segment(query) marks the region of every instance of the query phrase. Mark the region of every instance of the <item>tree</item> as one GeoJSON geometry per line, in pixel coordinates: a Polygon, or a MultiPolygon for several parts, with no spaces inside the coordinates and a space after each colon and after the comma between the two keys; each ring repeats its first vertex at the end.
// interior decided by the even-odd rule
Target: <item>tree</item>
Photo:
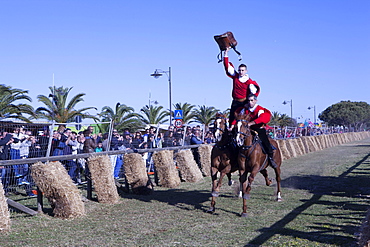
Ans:
{"type": "Polygon", "coordinates": [[[369,123],[370,113],[370,105],[365,102],[360,102],[342,101],[332,105],[327,108],[318,116],[321,121],[327,122],[330,126],[337,125],[341,125],[347,127],[353,126],[357,130],[364,124],[369,123]]]}
{"type": "Polygon", "coordinates": [[[280,120],[281,114],[279,112],[275,111],[270,113],[272,113],[272,115],[270,121],[268,124],[271,126],[280,126],[280,120]]]}
{"type": "Polygon", "coordinates": [[[149,105],[151,106],[145,105],[140,111],[142,114],[139,115],[139,119],[145,124],[162,124],[168,121],[165,119],[168,115],[169,117],[169,112],[163,110],[163,106],[157,106],[149,105]]]}
{"type": "MultiPolygon", "coordinates": [[[[103,122],[108,122],[113,121],[114,128],[118,130],[118,131],[122,131],[126,128],[130,129],[130,131],[135,131],[139,128],[143,127],[142,122],[138,119],[139,115],[134,112],[134,108],[124,105],[126,104],[121,104],[118,102],[115,107],[115,109],[112,109],[112,108],[108,106],[104,106],[100,114],[98,114],[102,119],[103,122]]],[[[101,131],[104,132],[108,132],[109,130],[109,124],[105,124],[101,126],[101,131]]]]}
{"type": "Polygon", "coordinates": [[[174,106],[176,110],[182,110],[183,115],[183,119],[182,120],[184,124],[188,124],[194,122],[194,114],[193,110],[195,107],[195,105],[192,105],[188,103],[180,104],[182,103],[178,103],[174,105],[174,106]]]}
{"type": "Polygon", "coordinates": [[[205,131],[208,131],[208,126],[212,121],[215,117],[216,114],[219,110],[214,107],[208,107],[204,105],[203,106],[199,106],[199,109],[194,109],[193,111],[194,115],[194,119],[198,122],[205,125],[206,129],[205,131]]]}
{"type": "MultiPolygon", "coordinates": [[[[98,110],[94,107],[87,107],[80,109],[75,109],[76,105],[83,100],[84,93],[80,93],[72,97],[72,98],[69,102],[67,101],[69,94],[73,87],[69,88],[59,87],[60,88],[55,87],[49,87],[51,93],[48,97],[44,95],[38,95],[37,97],[39,101],[46,105],[43,107],[37,107],[36,112],[38,118],[46,119],[50,121],[54,120],[58,123],[66,123],[75,122],[76,116],[81,116],[82,119],[93,119],[97,121],[100,120],[96,117],[91,115],[86,111],[93,109],[98,110]]],[[[61,125],[58,130],[65,128],[65,125],[61,125]]]]}
{"type": "Polygon", "coordinates": [[[27,101],[32,102],[32,99],[27,95],[28,91],[26,90],[16,89],[6,85],[0,84],[0,119],[9,118],[21,120],[27,122],[32,122],[22,114],[27,114],[31,116],[31,117],[35,117],[34,111],[33,107],[25,103],[21,103],[17,104],[16,101],[26,100],[27,101]]]}

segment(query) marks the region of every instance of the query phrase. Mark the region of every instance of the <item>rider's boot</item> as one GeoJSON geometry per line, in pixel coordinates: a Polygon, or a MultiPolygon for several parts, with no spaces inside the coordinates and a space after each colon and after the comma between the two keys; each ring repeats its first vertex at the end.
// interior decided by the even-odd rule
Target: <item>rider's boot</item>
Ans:
{"type": "Polygon", "coordinates": [[[275,154],[272,152],[268,154],[268,157],[269,163],[273,168],[277,168],[278,166],[274,160],[273,155],[275,154]]]}

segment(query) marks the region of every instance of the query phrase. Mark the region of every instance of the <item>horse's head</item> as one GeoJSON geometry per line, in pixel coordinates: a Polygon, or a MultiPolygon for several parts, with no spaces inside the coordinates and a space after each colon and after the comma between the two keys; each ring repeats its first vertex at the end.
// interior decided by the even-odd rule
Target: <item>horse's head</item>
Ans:
{"type": "Polygon", "coordinates": [[[236,142],[238,146],[249,145],[249,144],[245,143],[246,140],[250,140],[253,139],[248,137],[252,137],[251,131],[248,125],[248,124],[250,121],[250,116],[249,114],[239,113],[241,114],[236,114],[235,118],[236,120],[236,142]]]}
{"type": "Polygon", "coordinates": [[[225,114],[219,113],[216,114],[216,120],[215,118],[214,125],[215,131],[214,135],[217,142],[221,141],[222,137],[222,136],[226,131],[226,122],[227,120],[225,114]]]}

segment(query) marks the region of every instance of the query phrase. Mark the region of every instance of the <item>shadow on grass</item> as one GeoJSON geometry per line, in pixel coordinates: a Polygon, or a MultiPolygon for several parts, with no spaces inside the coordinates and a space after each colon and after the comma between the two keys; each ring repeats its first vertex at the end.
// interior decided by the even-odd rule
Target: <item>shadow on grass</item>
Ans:
{"type": "MultiPolygon", "coordinates": [[[[365,168],[357,168],[363,164],[368,163],[367,160],[370,156],[370,154],[368,154],[345,172],[338,177],[318,176],[296,176],[290,177],[282,181],[282,187],[287,187],[297,189],[306,190],[314,195],[308,200],[302,200],[303,204],[293,210],[283,218],[268,228],[258,229],[262,233],[244,246],[260,246],[267,242],[270,238],[276,234],[292,236],[293,237],[321,243],[339,244],[341,246],[352,246],[356,241],[354,235],[358,229],[354,226],[357,225],[356,218],[350,216],[346,217],[346,213],[353,215],[354,210],[358,216],[357,220],[364,219],[368,206],[345,201],[345,197],[360,197],[364,194],[370,195],[370,184],[368,183],[369,169],[365,168]],[[338,215],[332,214],[327,216],[339,219],[343,219],[347,220],[346,225],[342,225],[328,224],[324,222],[316,224],[310,227],[315,231],[308,233],[291,229],[286,226],[299,215],[315,204],[324,204],[329,208],[343,208],[343,214],[338,215]],[[324,195],[336,196],[344,198],[340,202],[336,202],[321,200],[324,195]],[[344,233],[353,237],[340,236],[344,233]]],[[[316,216],[323,216],[321,213],[316,216]]]]}

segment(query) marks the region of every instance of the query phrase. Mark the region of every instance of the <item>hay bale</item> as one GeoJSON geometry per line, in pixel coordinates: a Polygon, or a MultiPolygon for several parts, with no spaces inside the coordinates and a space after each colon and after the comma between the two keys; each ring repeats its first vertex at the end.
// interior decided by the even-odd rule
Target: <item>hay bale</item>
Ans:
{"type": "Polygon", "coordinates": [[[181,183],[179,175],[175,165],[174,166],[173,151],[171,150],[162,150],[164,151],[155,152],[152,157],[156,168],[157,173],[161,186],[169,188],[175,188],[181,183]]]}
{"type": "Polygon", "coordinates": [[[4,232],[9,231],[11,226],[10,215],[7,202],[4,193],[3,185],[2,184],[0,180],[0,232],[4,232]]]}
{"type": "Polygon", "coordinates": [[[91,174],[91,178],[93,183],[95,192],[100,203],[115,204],[119,202],[119,197],[115,183],[113,175],[113,170],[110,159],[108,155],[101,155],[97,156],[92,156],[87,159],[89,169],[91,174]]]}
{"type": "Polygon", "coordinates": [[[297,156],[300,156],[304,154],[304,153],[301,146],[299,144],[297,139],[295,137],[294,139],[290,139],[291,141],[291,143],[297,154],[297,156]]]}
{"type": "Polygon", "coordinates": [[[302,138],[296,138],[295,140],[297,144],[299,147],[301,154],[302,155],[306,154],[307,152],[307,150],[306,150],[304,145],[301,139],[302,138]]]}
{"type": "Polygon", "coordinates": [[[127,181],[131,187],[133,192],[137,194],[148,194],[152,192],[153,188],[152,184],[149,178],[147,173],[145,160],[143,158],[141,154],[135,153],[131,153],[129,154],[125,154],[124,157],[124,166],[125,174],[127,181]]]}
{"type": "Polygon", "coordinates": [[[311,136],[311,138],[315,146],[316,148],[317,146],[317,151],[322,150],[323,148],[321,144],[318,139],[318,136],[311,136]]]}
{"type": "Polygon", "coordinates": [[[299,138],[301,141],[303,145],[305,152],[306,153],[312,152],[311,151],[309,145],[308,139],[303,136],[299,138]]]}
{"type": "Polygon", "coordinates": [[[191,150],[187,149],[186,150],[182,150],[177,153],[176,156],[177,165],[180,171],[181,178],[185,181],[188,182],[197,182],[201,180],[203,178],[202,173],[198,167],[198,164],[195,162],[194,157],[191,150]]]}
{"type": "Polygon", "coordinates": [[[278,143],[279,148],[281,152],[282,160],[285,160],[291,158],[291,156],[288,150],[287,149],[285,141],[287,140],[278,139],[278,140],[275,141],[278,143]]]}
{"type": "Polygon", "coordinates": [[[286,147],[289,153],[291,158],[296,157],[298,156],[292,141],[292,139],[286,139],[285,141],[286,147]]]}
{"type": "Polygon", "coordinates": [[[79,217],[85,214],[85,210],[84,205],[81,198],[80,192],[68,174],[66,170],[60,162],[51,162],[45,163],[39,162],[31,166],[31,174],[33,179],[35,183],[44,194],[44,195],[49,201],[53,209],[55,217],[63,218],[63,219],[79,217]]]}
{"type": "Polygon", "coordinates": [[[201,145],[198,147],[198,151],[200,156],[200,166],[203,176],[207,177],[210,176],[211,176],[211,154],[213,146],[211,145],[201,145]]]}

